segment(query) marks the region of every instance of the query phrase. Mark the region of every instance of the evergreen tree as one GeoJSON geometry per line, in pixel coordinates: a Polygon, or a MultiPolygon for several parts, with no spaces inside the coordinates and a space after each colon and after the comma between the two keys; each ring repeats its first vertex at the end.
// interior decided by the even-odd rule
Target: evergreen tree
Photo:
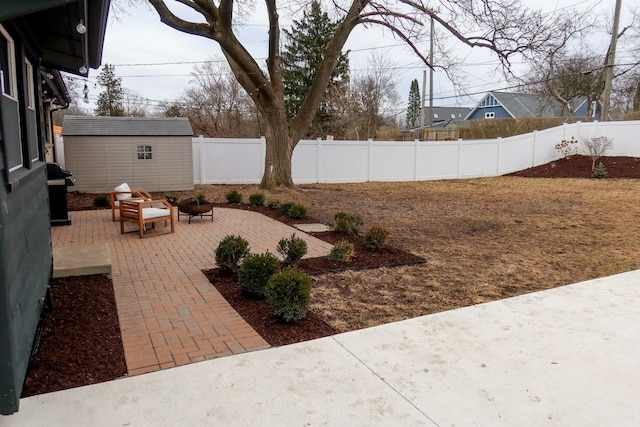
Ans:
{"type": "Polygon", "coordinates": [[[98,116],[123,116],[124,114],[123,102],[124,98],[124,91],[121,85],[121,78],[116,77],[115,72],[115,67],[109,64],[105,64],[97,78],[98,84],[104,89],[98,96],[96,104],[95,114],[98,116]]]}
{"type": "MultiPolygon", "coordinates": [[[[338,24],[331,21],[327,13],[322,11],[320,1],[314,0],[309,10],[305,11],[301,20],[293,22],[291,30],[283,30],[286,36],[286,41],[282,56],[282,74],[285,93],[285,99],[287,114],[290,118],[295,116],[308,93],[316,77],[317,72],[324,58],[325,49],[335,33],[338,24]]],[[[326,97],[330,92],[344,89],[348,80],[349,66],[347,54],[342,53],[332,74],[331,80],[325,92],[325,99],[318,108],[314,121],[309,132],[309,135],[322,136],[326,130],[326,124],[331,120],[332,108],[326,97]]]]}
{"type": "Polygon", "coordinates": [[[420,95],[418,83],[418,79],[414,79],[411,83],[410,91],[408,101],[407,111],[406,118],[406,124],[407,128],[415,128],[418,124],[418,120],[420,116],[421,112],[420,99],[420,95]]]}

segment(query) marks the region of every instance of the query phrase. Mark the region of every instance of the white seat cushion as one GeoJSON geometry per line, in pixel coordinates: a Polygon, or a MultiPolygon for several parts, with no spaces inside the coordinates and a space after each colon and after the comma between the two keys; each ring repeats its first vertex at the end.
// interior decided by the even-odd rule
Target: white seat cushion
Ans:
{"type": "Polygon", "coordinates": [[[119,200],[123,200],[132,197],[132,195],[130,192],[130,188],[127,183],[124,183],[114,188],[114,192],[119,192],[119,194],[116,194],[116,199],[119,200]]]}
{"type": "Polygon", "coordinates": [[[156,208],[150,207],[152,208],[143,208],[142,211],[142,215],[143,219],[150,219],[169,216],[171,215],[171,211],[168,209],[156,208]]]}

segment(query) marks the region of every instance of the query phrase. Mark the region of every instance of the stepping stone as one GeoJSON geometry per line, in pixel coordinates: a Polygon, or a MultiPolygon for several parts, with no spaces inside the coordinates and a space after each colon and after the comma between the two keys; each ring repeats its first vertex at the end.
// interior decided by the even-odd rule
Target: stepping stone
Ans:
{"type": "Polygon", "coordinates": [[[294,227],[304,232],[324,232],[331,231],[330,227],[324,224],[316,223],[312,224],[295,224],[294,227]]]}

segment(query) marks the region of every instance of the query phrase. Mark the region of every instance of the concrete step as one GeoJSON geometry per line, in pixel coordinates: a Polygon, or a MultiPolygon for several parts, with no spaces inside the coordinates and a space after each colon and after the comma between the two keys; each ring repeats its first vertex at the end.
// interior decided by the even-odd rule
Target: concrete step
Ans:
{"type": "Polygon", "coordinates": [[[109,248],[107,243],[102,244],[81,246],[59,247],[53,247],[53,278],[100,274],[110,274],[112,270],[109,248]]]}

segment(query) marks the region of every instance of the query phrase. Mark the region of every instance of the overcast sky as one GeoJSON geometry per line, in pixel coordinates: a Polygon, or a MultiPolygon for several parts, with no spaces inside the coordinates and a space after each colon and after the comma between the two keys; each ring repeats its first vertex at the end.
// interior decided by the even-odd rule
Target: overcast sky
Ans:
{"type": "MultiPolygon", "coordinates": [[[[111,16],[106,33],[102,62],[114,65],[117,76],[122,78],[122,87],[136,92],[151,102],[173,100],[181,94],[192,78],[191,74],[196,64],[208,59],[221,58],[221,53],[215,41],[179,32],[161,23],[155,11],[145,6],[128,7],[128,14],[120,15],[118,21],[111,16]]],[[[398,80],[397,88],[400,99],[399,109],[405,107],[411,80],[417,78],[422,89],[423,65],[401,41],[378,29],[358,26],[347,41],[346,49],[350,50],[349,59],[352,72],[368,69],[372,52],[383,53],[395,66],[395,74],[398,80]]],[[[456,46],[464,61],[458,73],[463,77],[467,93],[475,94],[469,98],[456,91],[442,72],[436,72],[434,80],[434,104],[445,106],[470,106],[481,97],[481,93],[506,87],[501,75],[492,71],[497,63],[496,57],[485,51],[476,49],[464,51],[462,46],[456,46]]],[[[258,10],[240,32],[240,38],[248,50],[258,58],[266,57],[267,28],[265,19],[260,19],[261,14],[258,10]]],[[[545,1],[545,10],[574,5],[613,9],[613,0],[573,0],[569,3],[545,1]]],[[[90,90],[89,97],[93,102],[101,89],[96,83],[97,70],[91,70],[87,83],[90,90]]],[[[534,5],[541,1],[527,0],[534,5]]],[[[93,107],[93,103],[80,105],[93,107]]],[[[257,0],[255,4],[262,5],[261,1],[257,0]]],[[[425,51],[429,48],[425,40],[425,51]]]]}

